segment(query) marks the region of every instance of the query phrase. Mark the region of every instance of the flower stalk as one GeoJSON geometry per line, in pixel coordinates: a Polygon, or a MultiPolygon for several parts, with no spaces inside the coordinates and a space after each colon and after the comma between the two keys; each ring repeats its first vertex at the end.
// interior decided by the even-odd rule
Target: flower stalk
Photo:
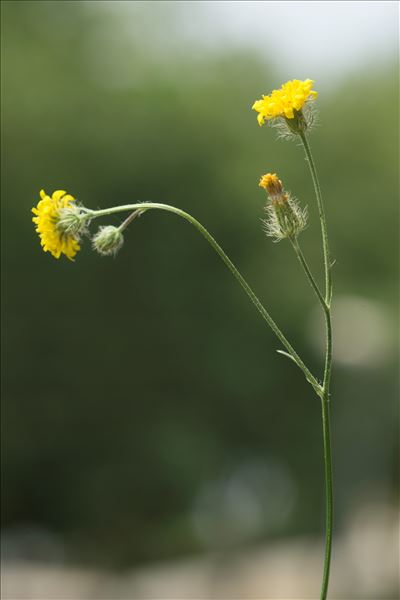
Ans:
{"type": "MultiPolygon", "coordinates": [[[[330,433],[330,411],[329,407],[330,395],[330,383],[332,364],[332,324],[331,317],[332,279],[327,226],[322,194],[317,173],[310,146],[305,133],[301,132],[299,136],[302,142],[313,182],[317,202],[322,236],[323,256],[325,279],[325,297],[322,306],[324,311],[326,335],[326,348],[321,400],[324,456],[325,488],[326,516],[326,532],[323,576],[320,600],[325,600],[327,596],[329,581],[332,546],[333,518],[333,484],[331,438],[330,433]]],[[[305,261],[302,267],[307,271],[307,267],[305,261]]],[[[302,257],[298,255],[301,263],[302,257]]],[[[312,276],[309,280],[311,284],[312,276]]]]}
{"type": "Polygon", "coordinates": [[[321,227],[323,248],[323,254],[325,277],[325,300],[328,306],[330,305],[332,294],[332,281],[329,248],[326,218],[321,189],[314,161],[309,143],[304,132],[300,132],[299,136],[303,145],[310,171],[313,183],[318,206],[319,215],[321,227]]]}
{"type": "Polygon", "coordinates": [[[317,283],[310,269],[298,242],[297,236],[289,238],[296,255],[302,267],[311,286],[313,290],[325,313],[329,310],[329,308],[325,301],[324,297],[321,292],[317,283]]]}
{"type": "Polygon", "coordinates": [[[332,359],[332,341],[331,310],[330,305],[327,304],[312,274],[296,238],[290,240],[297,256],[310,284],[324,311],[326,327],[326,362],[321,398],[322,421],[323,435],[324,461],[325,488],[326,504],[326,533],[323,576],[321,591],[321,600],[326,600],[329,580],[332,544],[333,516],[333,485],[332,462],[331,444],[330,435],[329,392],[330,375],[332,359]],[[328,369],[328,377],[326,374],[328,369]]]}
{"type": "Polygon", "coordinates": [[[330,430],[330,407],[328,399],[329,393],[325,391],[321,400],[323,437],[324,455],[325,487],[326,503],[326,532],[324,562],[323,576],[320,596],[321,600],[325,600],[327,596],[329,581],[331,560],[332,546],[333,520],[333,484],[332,461],[331,441],[330,430]]]}

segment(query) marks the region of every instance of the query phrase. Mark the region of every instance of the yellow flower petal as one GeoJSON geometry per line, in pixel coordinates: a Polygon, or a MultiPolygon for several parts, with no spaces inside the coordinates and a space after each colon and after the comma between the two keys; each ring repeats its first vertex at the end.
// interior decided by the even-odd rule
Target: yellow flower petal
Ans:
{"type": "Polygon", "coordinates": [[[314,83],[313,80],[308,79],[304,81],[298,80],[292,80],[287,82],[278,90],[273,90],[269,96],[263,95],[261,99],[254,102],[252,109],[260,113],[257,117],[259,124],[262,125],[264,121],[278,117],[284,117],[290,119],[294,118],[294,110],[300,111],[308,100],[317,98],[317,92],[311,89],[314,83]]]}
{"type": "Polygon", "coordinates": [[[61,199],[66,193],[66,191],[62,190],[58,190],[54,192],[53,191],[52,198],[53,200],[57,201],[61,199]]]}

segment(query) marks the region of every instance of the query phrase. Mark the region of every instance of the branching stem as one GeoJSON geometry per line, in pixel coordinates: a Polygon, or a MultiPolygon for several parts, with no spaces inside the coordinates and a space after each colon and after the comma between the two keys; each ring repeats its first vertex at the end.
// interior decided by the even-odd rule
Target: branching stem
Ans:
{"type": "Polygon", "coordinates": [[[90,219],[126,211],[135,211],[121,224],[121,230],[125,229],[133,219],[148,210],[155,209],[171,212],[183,218],[194,226],[210,244],[217,253],[244,290],[250,299],[287,351],[287,355],[291,358],[303,372],[307,380],[321,400],[326,496],[326,538],[323,576],[320,599],[326,600],[329,581],[332,541],[333,515],[333,487],[330,433],[329,404],[329,391],[332,360],[332,336],[331,313],[332,282],[326,221],[321,191],[309,144],[304,133],[300,133],[300,137],[302,141],[313,181],[317,202],[322,234],[325,280],[325,297],[321,292],[310,269],[296,238],[290,239],[296,255],[317,298],[324,312],[326,328],[326,351],[324,373],[322,387],[309,370],[253,291],[247,282],[214,238],[201,223],[189,214],[175,207],[166,204],[145,202],[119,206],[97,211],[85,210],[90,219]]]}
{"type": "Polygon", "coordinates": [[[304,363],[282,332],[244,278],[217,242],[201,223],[189,214],[175,207],[169,205],[158,203],[143,202],[127,205],[119,206],[97,211],[90,211],[90,215],[91,219],[120,212],[129,211],[137,211],[144,212],[148,210],[155,209],[171,212],[183,218],[194,226],[204,237],[218,254],[233,275],[240,284],[261,315],[278,338],[299,368],[302,370],[307,380],[311,385],[318,396],[322,397],[322,387],[304,363]]]}

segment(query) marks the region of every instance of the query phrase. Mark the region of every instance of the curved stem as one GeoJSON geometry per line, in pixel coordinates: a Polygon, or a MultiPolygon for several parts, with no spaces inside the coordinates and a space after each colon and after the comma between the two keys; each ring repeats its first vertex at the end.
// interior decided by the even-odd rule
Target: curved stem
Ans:
{"type": "Polygon", "coordinates": [[[306,366],[258,298],[235,266],[217,242],[201,223],[189,214],[175,207],[165,204],[145,202],[128,205],[119,206],[108,209],[94,211],[90,211],[91,218],[95,218],[120,212],[141,210],[143,212],[152,209],[157,209],[171,212],[183,218],[189,222],[201,233],[214,249],[242,287],[256,308],[291,356],[297,365],[303,372],[307,380],[312,386],[318,396],[322,397],[322,388],[318,382],[306,366]]]}

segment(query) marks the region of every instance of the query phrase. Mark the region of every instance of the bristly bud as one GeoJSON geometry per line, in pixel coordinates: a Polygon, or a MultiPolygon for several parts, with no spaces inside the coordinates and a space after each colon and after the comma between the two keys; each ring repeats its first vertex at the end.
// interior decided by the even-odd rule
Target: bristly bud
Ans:
{"type": "Polygon", "coordinates": [[[89,217],[86,213],[83,212],[79,206],[71,204],[68,207],[60,208],[58,212],[58,218],[56,222],[56,227],[60,234],[72,237],[78,239],[87,232],[87,228],[89,217]]]}
{"type": "Polygon", "coordinates": [[[93,238],[93,248],[102,255],[109,256],[115,255],[120,249],[123,244],[124,240],[123,235],[118,227],[111,226],[102,226],[93,238]]]}
{"type": "Polygon", "coordinates": [[[272,237],[277,241],[287,238],[296,238],[306,226],[307,222],[307,210],[301,208],[297,200],[284,190],[282,183],[278,178],[276,174],[267,174],[261,177],[259,185],[267,191],[270,201],[265,208],[268,217],[263,221],[266,234],[272,237]]]}

